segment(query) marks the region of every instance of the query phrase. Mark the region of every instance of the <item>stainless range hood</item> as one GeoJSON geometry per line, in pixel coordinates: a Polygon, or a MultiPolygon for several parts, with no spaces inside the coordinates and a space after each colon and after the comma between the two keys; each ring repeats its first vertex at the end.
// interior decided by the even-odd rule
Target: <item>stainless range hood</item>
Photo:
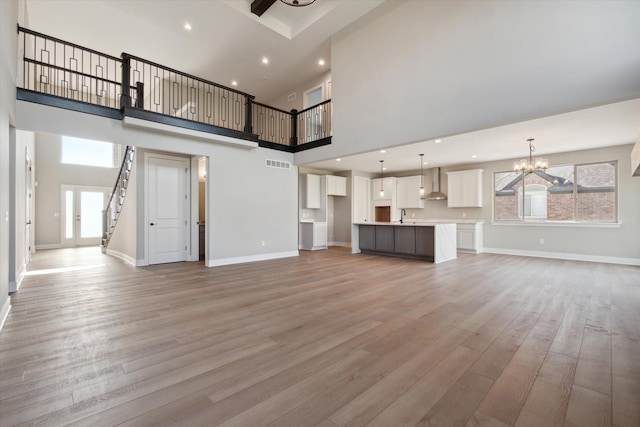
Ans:
{"type": "Polygon", "coordinates": [[[425,198],[427,200],[446,200],[447,196],[440,191],[440,168],[433,168],[432,175],[432,192],[428,194],[425,198]]]}

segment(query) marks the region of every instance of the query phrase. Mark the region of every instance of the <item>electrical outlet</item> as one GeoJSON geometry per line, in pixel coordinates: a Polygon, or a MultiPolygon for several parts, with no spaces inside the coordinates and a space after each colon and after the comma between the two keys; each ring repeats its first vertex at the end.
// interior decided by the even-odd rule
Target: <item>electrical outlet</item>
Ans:
{"type": "Polygon", "coordinates": [[[411,216],[413,218],[415,218],[415,213],[412,213],[411,216]]]}
{"type": "Polygon", "coordinates": [[[462,218],[465,219],[466,217],[466,213],[462,213],[462,218]]]}
{"type": "Polygon", "coordinates": [[[541,238],[539,240],[540,245],[544,245],[544,240],[545,239],[541,238]]]}
{"type": "Polygon", "coordinates": [[[261,246],[264,246],[262,247],[266,246],[266,241],[262,240],[264,241],[261,241],[261,246]]]}

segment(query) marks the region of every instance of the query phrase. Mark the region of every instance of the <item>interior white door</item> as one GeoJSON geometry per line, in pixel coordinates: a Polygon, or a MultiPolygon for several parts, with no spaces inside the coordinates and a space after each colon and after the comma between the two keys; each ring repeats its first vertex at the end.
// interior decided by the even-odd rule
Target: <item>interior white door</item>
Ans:
{"type": "Polygon", "coordinates": [[[175,157],[148,155],[147,160],[147,186],[148,224],[147,228],[148,244],[148,264],[155,264],[186,261],[188,256],[189,229],[189,173],[190,163],[189,159],[175,157]]]}

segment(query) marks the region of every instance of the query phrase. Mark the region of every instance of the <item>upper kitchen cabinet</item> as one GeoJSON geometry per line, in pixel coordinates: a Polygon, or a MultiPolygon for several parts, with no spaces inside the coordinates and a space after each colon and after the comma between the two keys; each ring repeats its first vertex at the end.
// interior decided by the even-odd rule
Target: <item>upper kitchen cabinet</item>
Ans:
{"type": "Polygon", "coordinates": [[[330,175],[326,175],[326,190],[327,196],[347,196],[347,178],[339,176],[330,175]]]}
{"type": "Polygon", "coordinates": [[[483,170],[480,169],[461,171],[447,172],[448,180],[448,207],[452,208],[465,207],[482,207],[482,182],[483,170]]]}
{"type": "Polygon", "coordinates": [[[420,189],[422,182],[422,176],[412,176],[406,177],[396,178],[396,194],[397,208],[424,208],[424,201],[420,197],[420,189]]]}
{"type": "Polygon", "coordinates": [[[309,209],[321,209],[321,178],[319,175],[309,174],[304,174],[306,175],[301,175],[303,183],[302,188],[304,192],[303,197],[304,203],[304,208],[309,209]]]}
{"type": "Polygon", "coordinates": [[[372,200],[375,201],[381,200],[394,199],[395,195],[396,187],[396,177],[388,177],[386,178],[382,178],[382,186],[381,183],[381,179],[379,178],[371,180],[372,186],[372,200]],[[380,195],[381,188],[383,189],[385,195],[380,195]]]}

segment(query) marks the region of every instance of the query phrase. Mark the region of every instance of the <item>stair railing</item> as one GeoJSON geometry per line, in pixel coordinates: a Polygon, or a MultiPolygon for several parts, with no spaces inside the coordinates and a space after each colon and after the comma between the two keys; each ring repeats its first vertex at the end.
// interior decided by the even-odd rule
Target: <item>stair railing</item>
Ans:
{"type": "Polygon", "coordinates": [[[106,249],[114,232],[124,202],[130,178],[131,171],[135,154],[135,146],[127,146],[115,185],[103,213],[103,226],[102,247],[103,253],[106,249]]]}

